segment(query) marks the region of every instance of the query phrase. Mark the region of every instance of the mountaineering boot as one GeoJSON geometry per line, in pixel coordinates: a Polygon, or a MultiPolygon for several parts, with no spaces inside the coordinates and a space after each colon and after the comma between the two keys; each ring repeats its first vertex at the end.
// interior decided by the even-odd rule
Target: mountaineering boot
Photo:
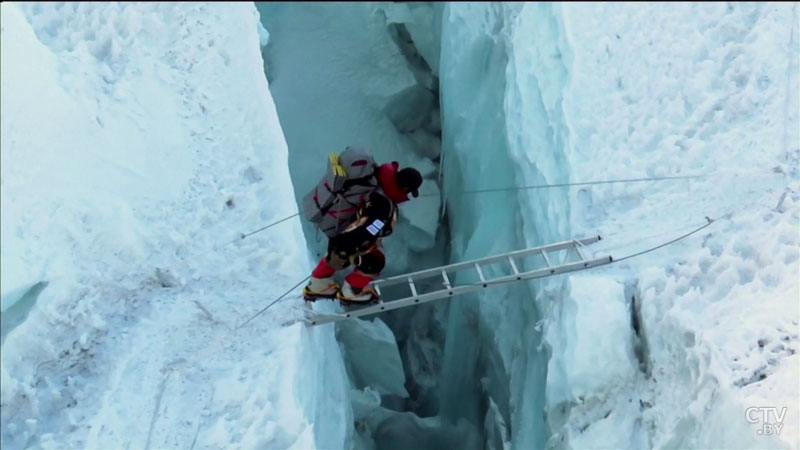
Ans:
{"type": "Polygon", "coordinates": [[[354,304],[370,304],[379,302],[380,297],[375,290],[367,286],[362,289],[357,288],[352,286],[346,281],[338,295],[338,298],[343,305],[354,304]]]}
{"type": "Polygon", "coordinates": [[[303,288],[302,294],[306,301],[313,301],[319,298],[336,298],[339,292],[339,286],[331,277],[323,278],[316,278],[312,276],[307,286],[303,288]]]}

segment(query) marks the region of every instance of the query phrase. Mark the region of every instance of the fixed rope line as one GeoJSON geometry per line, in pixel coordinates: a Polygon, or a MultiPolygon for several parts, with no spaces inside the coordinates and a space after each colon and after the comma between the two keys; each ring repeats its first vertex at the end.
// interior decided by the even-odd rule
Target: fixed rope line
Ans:
{"type": "Polygon", "coordinates": [[[304,279],[288,291],[251,317],[246,321],[240,325],[234,328],[218,334],[210,344],[194,355],[194,357],[188,360],[183,360],[176,364],[171,364],[168,368],[168,373],[174,371],[179,372],[185,368],[193,366],[200,361],[206,358],[206,356],[219,352],[239,330],[286,296],[311,277],[309,276],[304,279]]]}
{"type": "MultiPolygon", "coordinates": [[[[624,179],[568,183],[535,185],[518,187],[500,188],[494,188],[475,190],[469,190],[449,195],[456,195],[471,194],[489,192],[496,192],[535,189],[578,186],[619,183],[655,181],[700,178],[711,176],[712,175],[688,175],[686,176],[676,176],[662,177],[642,178],[624,179]]],[[[420,197],[438,196],[440,194],[424,194],[420,197]]]]}
{"type": "MultiPolygon", "coordinates": [[[[706,216],[707,223],[692,230],[680,236],[669,241],[636,253],[628,255],[618,259],[614,259],[607,264],[613,264],[645,254],[649,253],[677,242],[697,233],[715,223],[715,219],[711,219],[710,217],[706,216]]],[[[519,280],[507,280],[505,281],[498,281],[496,282],[488,281],[484,283],[477,283],[465,284],[468,285],[479,285],[490,284],[488,285],[496,284],[496,285],[512,283],[519,280]]],[[[731,218],[736,211],[720,216],[727,219],[731,218]]],[[[529,278],[532,279],[543,278],[550,275],[544,275],[544,276],[529,278]]]]}
{"type": "Polygon", "coordinates": [[[700,231],[713,224],[714,220],[706,216],[707,223],[683,235],[665,243],[659,245],[642,251],[634,254],[628,255],[624,257],[612,261],[612,263],[620,262],[637,256],[657,250],[661,248],[672,244],[690,236],[700,231]]]}
{"type": "MultiPolygon", "coordinates": [[[[717,173],[716,174],[673,176],[642,178],[621,179],[598,181],[535,185],[518,187],[494,188],[464,191],[452,194],[448,194],[449,196],[458,195],[473,194],[489,192],[498,192],[522,190],[554,188],[576,186],[599,185],[604,184],[625,183],[672,180],[677,180],[709,177],[721,174],[717,173]]],[[[226,245],[246,238],[299,215],[299,213],[295,213],[252,232],[248,233],[243,233],[237,238],[225,244],[226,245]]],[[[418,197],[440,197],[442,193],[433,193],[431,194],[422,194],[418,197]]],[[[733,174],[737,176],[742,174],[733,174]]]]}
{"type": "Polygon", "coordinates": [[[275,222],[269,224],[261,228],[250,233],[242,233],[236,238],[232,240],[219,245],[215,244],[213,247],[199,254],[202,256],[212,252],[219,251],[221,248],[234,243],[259,232],[267,229],[278,224],[286,221],[294,217],[299,215],[299,212],[292,215],[279,220],[275,222]]]}
{"type": "MultiPolygon", "coordinates": [[[[207,353],[216,351],[227,342],[231,335],[246,325],[286,296],[310,278],[310,276],[302,280],[289,290],[236,328],[221,336],[219,336],[215,342],[216,346],[208,347],[200,355],[207,353]]],[[[660,249],[686,238],[712,225],[716,221],[706,216],[707,223],[693,230],[667,242],[661,244],[657,246],[611,261],[609,264],[616,263],[660,249]]],[[[179,371],[188,366],[201,359],[199,355],[191,361],[185,361],[178,367],[171,367],[169,371],[179,371]]],[[[508,280],[495,282],[489,281],[482,283],[474,283],[474,285],[499,285],[517,282],[519,280],[508,280]]],[[[729,218],[734,214],[732,212],[721,217],[729,218]]],[[[529,278],[532,279],[543,278],[550,275],[542,275],[544,276],[529,278]]]]}
{"type": "MultiPolygon", "coordinates": [[[[707,223],[698,227],[693,230],[667,242],[661,244],[657,246],[617,259],[613,259],[606,264],[609,264],[617,263],[646,253],[652,252],[661,248],[672,244],[699,232],[714,223],[714,220],[706,216],[707,223]]],[[[485,287],[489,285],[501,285],[519,282],[519,279],[508,279],[510,280],[494,281],[489,280],[478,283],[466,283],[458,286],[460,287],[469,286],[481,286],[485,287]]],[[[544,275],[526,278],[526,281],[549,277],[553,274],[542,274],[544,275]]],[[[729,218],[732,213],[722,217],[729,218]]]]}
{"type": "Polygon", "coordinates": [[[386,286],[408,282],[412,296],[391,301],[334,314],[326,314],[312,313],[306,317],[306,324],[312,326],[365,316],[442,299],[446,299],[491,286],[505,285],[521,281],[543,278],[621,261],[653,251],[679,241],[699,232],[712,224],[713,220],[706,216],[707,223],[670,241],[615,261],[611,256],[590,259],[580,249],[586,245],[601,240],[600,236],[568,241],[496,255],[478,260],[459,263],[396,276],[376,281],[375,288],[380,292],[378,286],[381,282],[386,286]],[[494,280],[487,280],[481,268],[481,263],[489,265],[506,259],[511,263],[512,275],[505,274],[494,280]],[[535,254],[539,252],[548,266],[539,269],[521,272],[513,261],[515,257],[520,258],[535,254]],[[452,284],[446,272],[464,270],[472,267],[476,270],[480,283],[452,284]],[[547,252],[569,249],[571,245],[577,253],[580,260],[571,262],[560,262],[553,264],[547,256],[547,252]],[[441,273],[444,289],[438,289],[428,292],[420,292],[415,282],[435,275],[441,273]]]}
{"type": "MultiPolygon", "coordinates": [[[[699,178],[707,175],[692,175],[687,176],[648,178],[617,180],[584,182],[580,183],[568,183],[556,185],[547,185],[512,188],[470,191],[466,191],[463,193],[471,193],[506,190],[518,190],[530,188],[541,188],[567,186],[582,185],[616,183],[623,182],[652,181],[676,179],[699,178]]],[[[693,230],[667,242],[640,252],[617,259],[613,260],[610,264],[616,263],[657,250],[684,239],[708,227],[714,223],[714,220],[706,216],[707,223],[693,230]]],[[[310,279],[309,275],[271,303],[236,328],[236,330],[240,329],[289,294],[295,289],[305,282],[310,279]]],[[[243,234],[241,238],[242,239],[298,215],[299,213],[293,215],[248,234],[243,234]]],[[[515,280],[507,280],[509,281],[495,282],[488,281],[488,284],[505,284],[517,281],[515,280]]],[[[722,217],[728,218],[732,216],[735,212],[730,212],[722,217]]],[[[541,277],[531,278],[534,279],[541,277]]]]}
{"type": "Polygon", "coordinates": [[[294,213],[296,214],[291,215],[272,223],[265,226],[259,229],[249,233],[243,233],[236,239],[230,242],[235,242],[235,241],[243,239],[259,232],[267,229],[273,226],[286,221],[290,219],[299,215],[299,213],[294,213]]]}
{"type": "MultiPolygon", "coordinates": [[[[645,254],[649,253],[677,242],[697,233],[715,223],[717,219],[713,219],[705,215],[706,223],[678,237],[664,243],[658,245],[633,254],[627,255],[618,259],[613,259],[609,264],[613,264],[645,254]]],[[[737,208],[731,210],[725,214],[718,216],[723,219],[730,219],[735,215],[749,208],[755,204],[760,203],[760,200],[741,205],[737,208]]],[[[473,283],[470,285],[497,284],[505,284],[515,282],[518,280],[508,280],[495,282],[489,281],[485,283],[473,283]]],[[[542,277],[533,277],[531,279],[544,278],[542,277]]]]}
{"type": "Polygon", "coordinates": [[[289,294],[295,289],[305,282],[310,279],[311,276],[309,275],[287,291],[282,295],[251,317],[241,325],[237,326],[235,330],[237,330],[243,327],[268,309],[289,294]]]}
{"type": "MultiPolygon", "coordinates": [[[[476,193],[523,190],[534,189],[552,188],[574,186],[592,185],[618,183],[670,180],[697,178],[705,177],[711,175],[689,175],[687,176],[659,177],[647,178],[624,179],[601,181],[596,181],[542,185],[538,185],[518,187],[498,188],[475,190],[470,190],[449,195],[475,194],[476,193]]],[[[249,233],[243,233],[237,238],[227,243],[228,244],[248,237],[299,215],[299,212],[267,225],[259,229],[249,233]]],[[[420,197],[437,197],[441,194],[421,194],[420,197]]]]}

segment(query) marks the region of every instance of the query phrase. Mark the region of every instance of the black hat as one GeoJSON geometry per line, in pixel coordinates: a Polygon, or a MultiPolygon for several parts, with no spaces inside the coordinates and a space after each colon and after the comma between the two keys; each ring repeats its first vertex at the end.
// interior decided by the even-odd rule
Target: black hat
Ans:
{"type": "Polygon", "coordinates": [[[412,194],[415,198],[419,196],[418,189],[422,183],[422,177],[416,169],[410,168],[405,168],[397,172],[397,184],[408,192],[412,194]]]}

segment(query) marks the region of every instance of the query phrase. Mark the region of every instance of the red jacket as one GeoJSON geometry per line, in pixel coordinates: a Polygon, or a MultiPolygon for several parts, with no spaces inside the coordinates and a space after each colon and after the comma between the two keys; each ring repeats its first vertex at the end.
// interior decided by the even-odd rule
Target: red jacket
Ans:
{"type": "Polygon", "coordinates": [[[399,166],[398,162],[394,161],[391,163],[384,164],[379,167],[377,177],[380,187],[391,201],[397,204],[408,201],[408,195],[397,183],[397,174],[399,166]]]}

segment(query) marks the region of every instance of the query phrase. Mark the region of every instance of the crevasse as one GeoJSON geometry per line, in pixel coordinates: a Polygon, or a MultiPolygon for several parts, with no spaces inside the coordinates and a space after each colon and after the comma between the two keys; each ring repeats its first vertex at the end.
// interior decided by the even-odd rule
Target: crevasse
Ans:
{"type": "MultiPolygon", "coordinates": [[[[457,195],[464,190],[562,183],[568,179],[565,157],[569,143],[569,128],[561,108],[561,98],[567,76],[569,51],[562,36],[558,12],[552,5],[472,5],[450,4],[443,19],[442,96],[445,195],[450,219],[452,242],[451,261],[460,261],[561,240],[569,237],[567,193],[551,190],[486,193],[478,196],[457,195]]],[[[539,305],[533,301],[540,283],[530,283],[489,290],[476,300],[451,301],[443,375],[440,381],[444,417],[463,416],[476,425],[483,425],[486,444],[500,448],[504,441],[520,448],[542,448],[548,433],[543,415],[547,372],[548,351],[542,345],[539,305]]],[[[545,282],[551,285],[563,282],[556,280],[545,282]]]]}
{"type": "MultiPolygon", "coordinates": [[[[797,279],[776,276],[796,269],[796,217],[786,212],[784,200],[797,201],[786,174],[796,174],[796,155],[787,136],[796,134],[796,8],[791,5],[603,5],[467,3],[429,4],[380,3],[325,7],[278,5],[259,8],[271,41],[264,50],[267,74],[287,138],[295,193],[300,197],[317,181],[325,153],[356,143],[370,149],[380,162],[393,159],[423,169],[425,197],[401,206],[402,224],[386,243],[390,275],[588,235],[604,236],[593,251],[623,256],[668,242],[705,216],[719,218],[713,230],[655,253],[589,272],[490,289],[483,293],[381,315],[394,335],[396,347],[385,341],[392,382],[406,387],[380,393],[359,377],[351,387],[358,446],[368,448],[438,447],[485,448],[718,446],[740,441],[755,447],[766,445],[740,417],[748,403],[797,394],[777,387],[794,369],[797,321],[786,316],[797,279]],[[523,187],[639,177],[647,182],[536,190],[523,187]],[[652,177],[691,174],[707,177],[689,182],[655,183],[652,177]],[[736,310],[762,319],[740,328],[736,310]],[[748,205],[732,225],[729,213],[742,201],[748,205]],[[768,306],[750,301],[755,294],[775,300],[768,306]],[[750,171],[746,182],[723,172],[750,171]],[[733,431],[717,431],[730,422],[733,431]],[[517,191],[491,191],[514,186],[517,191]]],[[[356,350],[340,339],[350,364],[367,364],[356,350]]],[[[321,250],[311,229],[304,230],[314,252],[321,250]]],[[[368,333],[385,338],[378,321],[368,333]]]]}
{"type": "MultiPolygon", "coordinates": [[[[419,249],[416,236],[401,229],[388,251],[391,269],[398,272],[482,257],[566,237],[568,208],[564,193],[526,191],[463,195],[463,191],[566,181],[565,154],[569,134],[560,106],[560,94],[567,71],[562,54],[567,54],[556,13],[547,5],[451,4],[429,8],[397,6],[355,5],[329,12],[338,20],[325,22],[326,9],[275,5],[259,5],[271,42],[264,50],[272,90],[290,149],[290,162],[297,195],[304,195],[320,168],[311,164],[332,141],[344,145],[366,141],[378,159],[393,157],[409,160],[409,155],[392,149],[413,148],[399,120],[386,121],[386,117],[398,117],[397,104],[405,104],[406,116],[430,114],[430,105],[411,94],[426,84],[385,31],[393,24],[402,24],[428,64],[440,87],[441,155],[432,151],[437,172],[431,171],[425,184],[430,188],[440,179],[446,210],[443,222],[447,227],[427,253],[408,253],[396,243],[419,249]],[[357,66],[368,60],[396,75],[387,80],[384,73],[357,66]],[[430,48],[430,36],[440,36],[441,47],[437,53],[430,48]],[[296,51],[303,42],[331,49],[296,51]],[[349,33],[357,23],[362,33],[358,39],[349,33]],[[334,79],[341,82],[335,92],[328,89],[334,79]],[[384,112],[375,116],[364,117],[365,110],[384,112]],[[308,96],[327,100],[315,104],[308,96]]],[[[429,424],[417,423],[419,427],[462,430],[462,443],[486,442],[489,447],[502,448],[505,442],[526,447],[541,447],[547,439],[543,410],[548,351],[541,344],[540,314],[534,301],[535,284],[501,287],[483,294],[384,317],[396,332],[413,398],[403,404],[384,397],[383,405],[437,419],[429,424]]],[[[419,199],[408,216],[412,228],[421,216],[439,216],[435,199],[419,199]]],[[[379,447],[398,435],[385,427],[374,430],[379,447]]],[[[313,230],[306,230],[310,242],[314,240],[313,230]]],[[[381,423],[399,423],[391,418],[381,423]]]]}

